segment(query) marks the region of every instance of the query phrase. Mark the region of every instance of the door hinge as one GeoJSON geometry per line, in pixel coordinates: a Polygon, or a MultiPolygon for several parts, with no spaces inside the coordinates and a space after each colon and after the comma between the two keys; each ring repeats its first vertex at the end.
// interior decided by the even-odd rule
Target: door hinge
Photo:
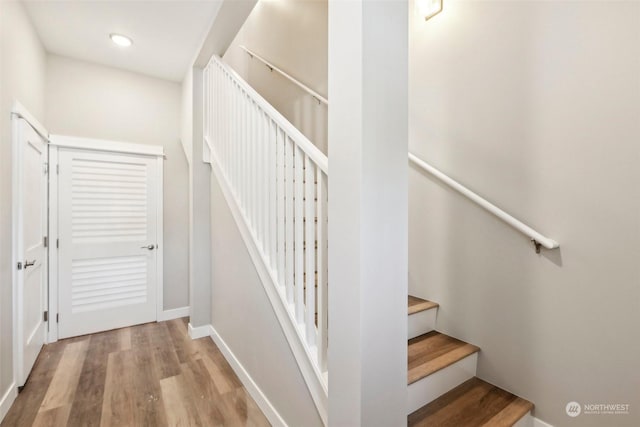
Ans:
{"type": "Polygon", "coordinates": [[[56,239],[56,248],[59,248],[59,239],[56,239]]]}
{"type": "Polygon", "coordinates": [[[48,313],[48,311],[44,311],[43,317],[44,321],[44,322],[48,322],[49,318],[48,313]]]}
{"type": "Polygon", "coordinates": [[[49,237],[45,236],[43,238],[43,244],[45,248],[48,247],[48,238],[49,237]]]}
{"type": "Polygon", "coordinates": [[[48,162],[44,162],[44,174],[48,174],[48,162]]]}
{"type": "Polygon", "coordinates": [[[57,313],[56,316],[56,323],[59,323],[59,313],[57,313]]]}
{"type": "Polygon", "coordinates": [[[59,164],[57,164],[56,167],[56,174],[60,175],[59,174],[59,164]]]}
{"type": "Polygon", "coordinates": [[[23,265],[22,262],[18,262],[17,264],[17,268],[18,270],[22,270],[23,269],[23,265]]]}

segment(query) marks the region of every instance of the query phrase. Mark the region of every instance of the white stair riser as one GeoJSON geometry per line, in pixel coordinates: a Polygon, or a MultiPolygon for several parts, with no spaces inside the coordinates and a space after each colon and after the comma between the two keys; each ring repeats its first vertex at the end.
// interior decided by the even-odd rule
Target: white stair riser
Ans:
{"type": "Polygon", "coordinates": [[[412,314],[408,316],[408,340],[435,330],[436,321],[437,307],[412,314]]]}
{"type": "Polygon", "coordinates": [[[426,377],[408,386],[408,414],[413,412],[432,401],[464,382],[472,378],[476,375],[477,359],[477,352],[457,362],[426,377]]]}
{"type": "Polygon", "coordinates": [[[529,413],[516,422],[513,426],[514,427],[533,427],[533,418],[529,413]]]}

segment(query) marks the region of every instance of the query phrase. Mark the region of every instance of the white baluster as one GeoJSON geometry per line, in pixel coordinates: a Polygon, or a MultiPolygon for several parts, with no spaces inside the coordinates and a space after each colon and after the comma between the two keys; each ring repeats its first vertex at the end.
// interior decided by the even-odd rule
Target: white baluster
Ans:
{"type": "Polygon", "coordinates": [[[277,229],[277,246],[276,250],[277,254],[277,263],[278,281],[281,286],[285,286],[285,134],[276,124],[275,129],[275,134],[277,150],[276,154],[277,186],[276,190],[277,198],[276,231],[277,229]]]}
{"type": "Polygon", "coordinates": [[[240,145],[241,149],[239,163],[240,171],[239,169],[240,185],[241,205],[246,219],[248,214],[246,201],[247,193],[247,188],[246,181],[247,177],[246,170],[247,165],[246,154],[247,122],[248,124],[247,107],[247,98],[244,90],[242,93],[242,115],[241,119],[243,124],[242,129],[240,145]]]}
{"type": "Polygon", "coordinates": [[[269,143],[269,118],[263,110],[261,113],[263,134],[262,145],[262,158],[261,160],[263,164],[262,177],[262,189],[263,193],[262,198],[263,209],[262,224],[264,239],[264,252],[268,261],[268,267],[271,263],[270,247],[271,247],[269,222],[271,216],[269,199],[270,195],[270,173],[271,165],[269,153],[270,146],[269,143]]]}
{"type": "Polygon", "coordinates": [[[211,71],[214,78],[214,85],[211,89],[209,95],[212,99],[211,103],[214,113],[212,120],[212,127],[211,131],[212,143],[216,148],[217,153],[221,138],[220,126],[222,121],[221,118],[225,113],[222,107],[220,99],[221,95],[222,85],[220,81],[220,70],[215,67],[211,71]]]}
{"type": "Polygon", "coordinates": [[[276,253],[277,251],[277,239],[276,235],[277,223],[277,210],[276,206],[277,202],[276,180],[277,176],[277,169],[276,165],[277,159],[276,135],[277,125],[269,118],[269,132],[268,145],[269,151],[268,161],[270,166],[269,177],[269,211],[270,215],[269,222],[269,239],[270,243],[269,248],[269,257],[272,269],[276,271],[277,265],[276,253]]]}
{"type": "Polygon", "coordinates": [[[325,372],[327,368],[328,323],[328,292],[327,252],[328,248],[327,237],[327,176],[317,167],[317,201],[316,205],[318,222],[317,227],[317,239],[318,243],[317,262],[317,281],[318,285],[317,296],[317,304],[318,322],[317,326],[318,336],[317,340],[318,362],[321,372],[325,372]]]}
{"type": "Polygon", "coordinates": [[[295,180],[294,184],[295,194],[295,241],[294,245],[295,259],[295,277],[296,319],[301,324],[304,320],[304,283],[303,276],[304,268],[303,235],[304,231],[303,222],[304,217],[303,200],[304,189],[303,158],[302,150],[296,145],[294,157],[295,173],[295,180]]]}
{"type": "Polygon", "coordinates": [[[315,302],[315,286],[316,254],[315,245],[316,241],[315,230],[315,220],[316,212],[314,198],[315,200],[315,165],[305,155],[305,162],[304,206],[305,228],[304,234],[305,264],[305,284],[306,290],[305,311],[306,317],[305,322],[307,343],[311,346],[315,344],[316,335],[315,318],[316,309],[315,302]]]}
{"type": "Polygon", "coordinates": [[[286,259],[285,263],[286,267],[286,282],[287,300],[290,304],[294,302],[294,287],[295,289],[294,279],[295,270],[294,261],[294,203],[293,199],[294,195],[294,165],[293,152],[295,145],[285,134],[285,162],[286,174],[285,183],[286,187],[285,194],[286,212],[285,210],[286,232],[285,248],[286,254],[286,259]]]}
{"type": "Polygon", "coordinates": [[[247,200],[247,211],[249,215],[249,227],[254,231],[256,225],[254,221],[253,210],[254,201],[253,182],[253,176],[255,173],[255,168],[253,162],[253,154],[255,153],[253,145],[255,129],[255,120],[253,112],[254,105],[252,100],[249,98],[249,109],[247,110],[249,114],[249,120],[247,120],[248,129],[247,148],[247,182],[248,186],[247,193],[248,193],[247,200]]]}
{"type": "Polygon", "coordinates": [[[251,164],[250,162],[252,182],[251,183],[252,187],[251,194],[251,213],[254,235],[258,238],[258,220],[257,222],[258,214],[258,183],[259,179],[258,170],[258,148],[259,126],[258,109],[256,103],[252,101],[252,134],[250,154],[251,156],[251,164]]]}
{"type": "Polygon", "coordinates": [[[265,183],[264,176],[265,165],[264,158],[265,147],[264,142],[264,114],[260,108],[257,108],[257,121],[256,133],[257,131],[256,146],[256,228],[258,231],[258,245],[262,251],[263,255],[265,252],[265,243],[264,220],[265,211],[264,206],[265,197],[264,186],[265,183]]]}
{"type": "Polygon", "coordinates": [[[232,188],[234,192],[237,192],[235,173],[236,170],[235,165],[235,151],[239,137],[239,126],[240,120],[237,107],[238,99],[237,85],[234,81],[232,85],[232,104],[230,112],[233,118],[232,120],[233,132],[233,138],[230,142],[229,151],[229,179],[232,183],[232,188]]]}

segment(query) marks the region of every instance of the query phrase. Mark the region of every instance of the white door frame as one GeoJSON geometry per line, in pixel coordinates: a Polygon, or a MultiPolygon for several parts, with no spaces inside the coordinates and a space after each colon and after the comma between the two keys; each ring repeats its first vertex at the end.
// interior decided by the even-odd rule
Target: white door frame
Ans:
{"type": "Polygon", "coordinates": [[[91,151],[111,152],[121,154],[134,154],[155,157],[157,162],[158,203],[157,214],[157,238],[158,246],[156,255],[157,259],[156,321],[162,318],[163,306],[163,252],[164,248],[163,235],[163,171],[164,151],[162,146],[139,144],[125,142],[73,137],[58,135],[50,135],[49,160],[50,164],[49,197],[50,201],[49,210],[49,233],[50,237],[49,264],[49,313],[50,317],[48,342],[54,342],[58,340],[58,324],[56,320],[59,313],[58,300],[59,286],[58,282],[59,272],[58,260],[59,254],[57,243],[59,237],[58,222],[58,174],[59,148],[68,148],[91,151]]]}
{"type": "MultiPolygon", "coordinates": [[[[21,367],[20,362],[23,358],[22,337],[20,333],[22,329],[22,302],[18,298],[19,279],[17,265],[21,261],[21,248],[19,244],[22,238],[22,232],[20,210],[20,185],[21,179],[19,175],[21,171],[15,166],[19,163],[21,146],[18,136],[18,131],[20,124],[19,120],[23,118],[48,144],[49,136],[47,131],[29,111],[16,100],[11,111],[11,126],[12,162],[13,166],[11,179],[12,183],[12,254],[11,258],[12,280],[12,313],[13,331],[12,335],[13,347],[13,380],[16,385],[20,375],[19,371],[21,367]]],[[[48,286],[45,286],[45,298],[49,298],[48,291],[48,286]]],[[[45,332],[44,342],[48,343],[48,337],[45,332]]]]}

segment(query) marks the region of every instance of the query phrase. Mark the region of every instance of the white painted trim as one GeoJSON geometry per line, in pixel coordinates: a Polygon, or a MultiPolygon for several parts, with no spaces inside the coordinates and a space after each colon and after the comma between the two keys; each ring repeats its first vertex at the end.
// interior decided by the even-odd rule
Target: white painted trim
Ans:
{"type": "Polygon", "coordinates": [[[25,120],[31,125],[38,134],[48,141],[49,139],[49,134],[47,130],[27,109],[19,102],[15,100],[11,111],[12,113],[25,120]]]}
{"type": "Polygon", "coordinates": [[[527,414],[526,414],[515,423],[512,427],[534,427],[534,419],[529,411],[527,414]]]}
{"type": "Polygon", "coordinates": [[[227,183],[215,154],[213,152],[211,165],[216,178],[235,221],[273,309],[307,386],[324,424],[328,426],[328,384],[324,376],[313,361],[317,354],[316,347],[309,348],[303,340],[304,332],[293,317],[292,312],[284,303],[285,299],[277,288],[276,281],[262,259],[262,258],[249,229],[227,183]]]}
{"type": "Polygon", "coordinates": [[[260,408],[272,426],[277,427],[287,427],[286,423],[259,387],[253,380],[241,363],[235,356],[228,346],[212,325],[208,325],[210,332],[210,336],[222,353],[248,392],[260,408]]]}
{"type": "Polygon", "coordinates": [[[163,231],[164,227],[163,218],[163,191],[164,187],[163,180],[163,167],[164,161],[163,157],[158,157],[156,161],[157,163],[157,189],[156,222],[156,309],[156,321],[159,321],[164,311],[164,289],[163,274],[164,250],[163,231]]]}
{"type": "Polygon", "coordinates": [[[190,338],[195,339],[206,337],[211,335],[211,325],[206,325],[195,327],[190,323],[188,325],[188,333],[190,337],[190,338]]]}
{"type": "Polygon", "coordinates": [[[533,421],[533,427],[554,427],[553,425],[545,422],[537,418],[532,415],[530,415],[533,421]]]}
{"type": "Polygon", "coordinates": [[[190,307],[188,306],[178,308],[166,310],[159,312],[157,320],[158,322],[171,320],[190,316],[190,307]]]}
{"type": "Polygon", "coordinates": [[[17,388],[14,381],[12,382],[7,390],[0,400],[0,422],[2,422],[16,398],[18,393],[17,392],[17,388]]]}
{"type": "Polygon", "coordinates": [[[50,135],[50,144],[60,147],[89,150],[131,154],[136,154],[154,156],[164,156],[164,147],[157,145],[151,145],[98,139],[58,135],[50,135]]]}
{"type": "MultiPolygon", "coordinates": [[[[13,388],[20,377],[19,372],[22,368],[20,361],[21,357],[19,349],[22,331],[21,331],[18,313],[18,305],[19,301],[18,294],[20,276],[17,269],[18,255],[21,249],[17,243],[21,240],[18,235],[19,225],[20,209],[21,205],[18,197],[20,187],[19,178],[19,174],[16,167],[12,167],[12,174],[12,243],[11,266],[12,278],[12,315],[13,329],[12,333],[13,349],[12,353],[13,357],[13,388]]],[[[19,161],[18,157],[19,153],[18,144],[19,120],[22,116],[16,115],[12,117],[11,124],[12,164],[17,165],[19,161]]]]}
{"type": "Polygon", "coordinates": [[[49,316],[47,340],[48,344],[58,340],[58,324],[56,320],[58,313],[58,253],[59,249],[57,243],[59,238],[58,225],[58,181],[57,166],[59,162],[59,152],[58,147],[49,145],[49,239],[48,258],[49,272],[49,277],[48,304],[49,316]]]}

